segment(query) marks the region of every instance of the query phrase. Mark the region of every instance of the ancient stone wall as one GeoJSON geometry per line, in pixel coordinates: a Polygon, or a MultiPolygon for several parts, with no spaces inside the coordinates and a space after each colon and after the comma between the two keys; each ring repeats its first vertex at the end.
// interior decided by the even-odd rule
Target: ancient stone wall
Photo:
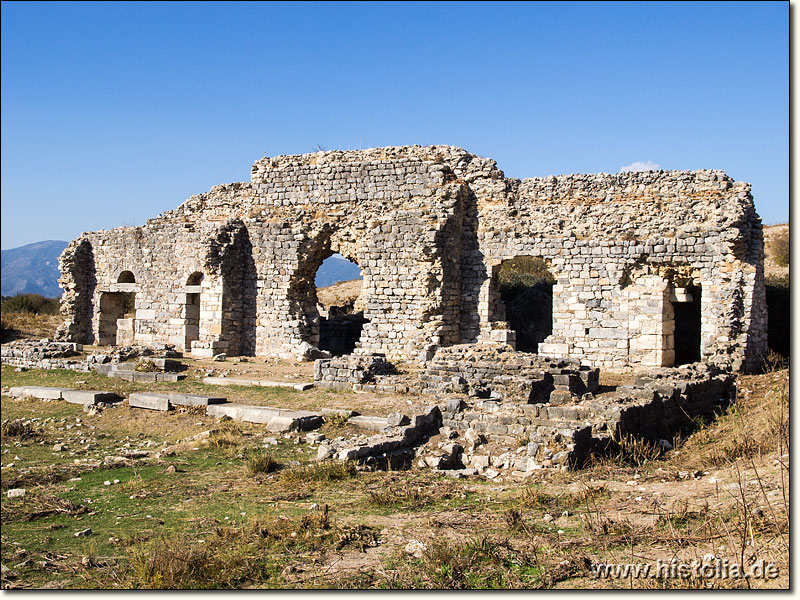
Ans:
{"type": "Polygon", "coordinates": [[[678,319],[698,319],[701,335],[697,352],[703,359],[751,369],[766,349],[762,232],[747,184],[735,182],[718,171],[629,173],[617,175],[579,175],[520,180],[506,179],[495,163],[457,148],[413,146],[266,158],[253,164],[251,182],[217,186],[143,225],[84,234],[67,248],[61,258],[64,322],[58,337],[83,343],[171,343],[199,357],[222,353],[290,358],[303,342],[318,344],[320,319],[313,277],[324,259],[336,252],[358,264],[363,274],[364,325],[355,353],[380,352],[390,359],[420,363],[432,358],[437,348],[462,343],[515,341],[498,291],[497,272],[503,260],[519,256],[543,257],[557,279],[552,300],[553,333],[537,346],[540,355],[575,358],[589,365],[617,368],[674,364],[678,319]],[[123,300],[136,306],[128,324],[118,307],[123,300]],[[694,302],[696,310],[675,310],[677,304],[694,302]]]}

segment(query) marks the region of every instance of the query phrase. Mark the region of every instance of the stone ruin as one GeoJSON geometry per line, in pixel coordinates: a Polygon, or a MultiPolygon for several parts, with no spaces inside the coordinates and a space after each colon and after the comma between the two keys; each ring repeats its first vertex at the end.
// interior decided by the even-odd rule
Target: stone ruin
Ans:
{"type": "MultiPolygon", "coordinates": [[[[696,415],[710,412],[736,398],[735,372],[756,370],[768,348],[762,227],[747,183],[735,182],[720,171],[661,171],[507,179],[494,161],[449,146],[407,146],[260,159],[253,165],[251,182],[217,186],[141,226],[87,233],[70,243],[60,258],[63,322],[54,342],[3,347],[3,362],[99,371],[136,381],[181,378],[177,373],[139,373],[123,360],[150,348],[170,348],[195,357],[248,355],[280,359],[314,359],[314,385],[335,389],[422,395],[436,398],[423,414],[359,418],[374,434],[323,442],[318,459],[357,460],[368,467],[409,465],[492,474],[504,469],[523,477],[539,468],[568,468],[630,435],[666,443],[696,415]],[[356,317],[319,305],[314,278],[323,260],[337,253],[359,265],[363,278],[356,317]],[[500,277],[521,260],[545,266],[549,276],[512,299],[504,295],[500,277]],[[627,385],[601,386],[599,369],[636,372],[627,385]],[[81,361],[72,357],[82,344],[113,346],[110,352],[81,361]]],[[[282,411],[227,403],[212,406],[213,411],[282,411]]],[[[168,410],[171,400],[151,395],[135,405],[168,410]]]]}
{"type": "Polygon", "coordinates": [[[552,325],[536,343],[537,356],[573,360],[589,367],[619,370],[705,362],[730,370],[753,370],[767,349],[762,229],[747,183],[735,182],[721,171],[662,171],[542,177],[522,180],[506,178],[494,161],[451,146],[406,146],[264,158],[254,163],[250,182],[216,186],[141,226],[86,233],[70,243],[60,258],[64,322],[56,335],[59,340],[98,345],[145,345],[169,343],[197,358],[219,353],[293,359],[301,347],[320,347],[320,330],[327,330],[317,308],[315,273],[323,261],[336,252],[359,265],[363,276],[363,316],[355,336],[354,361],[377,353],[387,360],[422,366],[432,361],[440,349],[467,344],[515,345],[516,338],[499,292],[498,273],[504,261],[524,256],[544,260],[555,281],[549,294],[532,296],[533,312],[552,316],[552,325]]]}

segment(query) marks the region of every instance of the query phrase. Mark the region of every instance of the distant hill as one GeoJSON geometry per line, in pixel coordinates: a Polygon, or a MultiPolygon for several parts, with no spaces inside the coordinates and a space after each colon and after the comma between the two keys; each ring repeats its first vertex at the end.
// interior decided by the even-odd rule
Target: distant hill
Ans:
{"type": "Polygon", "coordinates": [[[22,293],[33,293],[52,298],[61,296],[63,291],[58,284],[60,274],[58,268],[58,257],[67,245],[66,241],[53,240],[33,243],[21,247],[0,251],[0,268],[2,296],[11,296],[22,293]]]}
{"type": "Polygon", "coordinates": [[[324,261],[317,272],[315,282],[317,287],[326,287],[342,281],[348,281],[362,278],[360,268],[355,264],[337,255],[333,255],[324,261]]]}
{"type": "MultiPolygon", "coordinates": [[[[2,296],[11,296],[21,293],[35,293],[47,297],[60,297],[63,291],[58,285],[59,274],[58,267],[58,257],[67,245],[66,241],[43,241],[8,250],[3,250],[1,254],[2,296]]],[[[342,281],[361,279],[361,274],[358,266],[337,255],[333,255],[323,262],[316,275],[316,287],[326,287],[342,281]]]]}

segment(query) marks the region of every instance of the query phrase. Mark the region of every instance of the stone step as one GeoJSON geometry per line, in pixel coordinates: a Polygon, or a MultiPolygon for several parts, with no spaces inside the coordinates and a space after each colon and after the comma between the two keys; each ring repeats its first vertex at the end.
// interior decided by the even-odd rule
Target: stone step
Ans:
{"type": "Polygon", "coordinates": [[[62,393],[62,399],[70,403],[86,405],[95,405],[101,402],[114,402],[121,399],[116,393],[104,391],[90,390],[64,390],[62,393]]]}
{"type": "Polygon", "coordinates": [[[294,389],[300,391],[305,391],[314,387],[314,383],[303,383],[281,382],[263,380],[239,378],[219,377],[205,377],[203,383],[210,385],[219,385],[226,386],[237,385],[241,386],[274,387],[284,387],[294,389]]]}
{"type": "Polygon", "coordinates": [[[303,431],[317,428],[322,425],[323,420],[321,414],[304,411],[295,411],[234,403],[208,405],[206,412],[209,416],[221,417],[226,416],[236,420],[255,423],[265,424],[268,430],[274,432],[303,431]]]}
{"type": "Polygon", "coordinates": [[[12,387],[9,392],[11,396],[18,398],[31,397],[43,400],[58,400],[63,399],[63,392],[73,390],[69,388],[49,387],[35,386],[12,387]]]}
{"type": "Polygon", "coordinates": [[[386,417],[366,416],[353,416],[348,419],[348,423],[367,430],[380,432],[384,428],[388,426],[388,420],[386,417]]]}
{"type": "Polygon", "coordinates": [[[131,393],[128,400],[129,406],[136,408],[140,408],[161,411],[167,411],[171,408],[168,394],[148,393],[131,393]]]}

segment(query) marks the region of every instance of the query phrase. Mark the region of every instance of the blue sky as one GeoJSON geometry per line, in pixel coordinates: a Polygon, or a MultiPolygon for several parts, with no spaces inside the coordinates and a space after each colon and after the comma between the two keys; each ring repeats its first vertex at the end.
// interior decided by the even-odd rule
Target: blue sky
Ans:
{"type": "Polygon", "coordinates": [[[265,155],[309,153],[318,145],[338,149],[409,144],[450,144],[496,160],[507,176],[526,177],[585,172],[615,172],[638,161],[669,169],[721,168],[736,180],[751,182],[758,211],[766,224],[789,220],[789,3],[368,3],[2,3],[2,46],[2,249],[48,239],[72,239],[84,231],[141,223],[218,183],[249,180],[251,162],[265,155]]]}

